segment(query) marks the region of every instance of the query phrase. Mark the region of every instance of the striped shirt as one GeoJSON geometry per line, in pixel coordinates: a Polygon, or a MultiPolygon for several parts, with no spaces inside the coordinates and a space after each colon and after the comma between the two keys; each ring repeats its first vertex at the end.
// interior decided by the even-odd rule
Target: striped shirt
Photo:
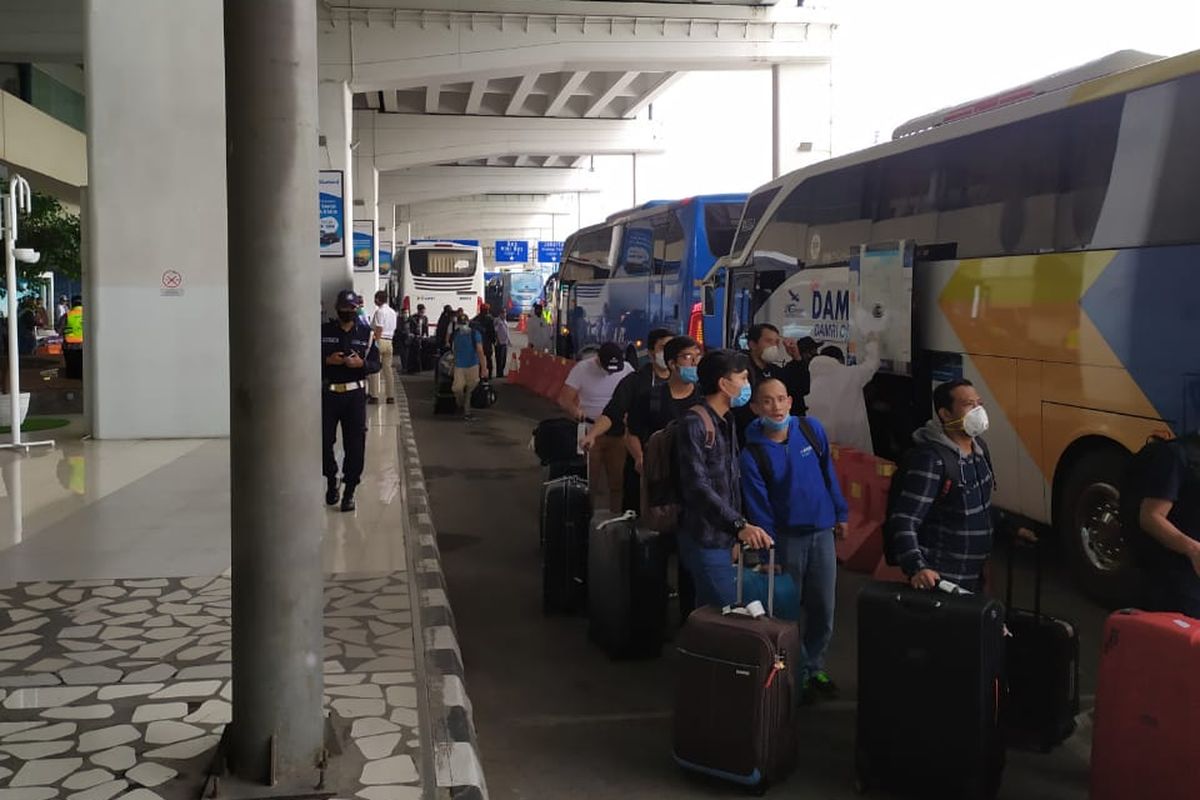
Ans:
{"type": "Polygon", "coordinates": [[[888,518],[894,532],[894,552],[904,572],[910,576],[924,569],[933,569],[943,578],[972,591],[980,590],[984,564],[992,550],[993,530],[991,507],[994,478],[989,462],[977,444],[969,455],[960,454],[956,464],[943,465],[943,449],[919,440],[915,448],[905,458],[905,469],[895,475],[903,484],[888,518]]]}

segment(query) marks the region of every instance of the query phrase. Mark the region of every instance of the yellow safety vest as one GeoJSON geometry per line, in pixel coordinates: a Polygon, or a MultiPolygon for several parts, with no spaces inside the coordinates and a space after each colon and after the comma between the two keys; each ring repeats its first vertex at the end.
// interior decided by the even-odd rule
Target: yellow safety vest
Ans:
{"type": "Polygon", "coordinates": [[[83,309],[80,305],[71,309],[67,314],[64,326],[64,339],[67,344],[83,344],[84,339],[83,318],[83,309]]]}

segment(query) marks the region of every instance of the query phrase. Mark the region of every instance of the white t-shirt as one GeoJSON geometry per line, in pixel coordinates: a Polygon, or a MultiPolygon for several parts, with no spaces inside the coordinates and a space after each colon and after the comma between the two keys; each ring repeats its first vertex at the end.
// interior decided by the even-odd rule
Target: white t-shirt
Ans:
{"type": "Polygon", "coordinates": [[[370,323],[373,328],[377,327],[381,328],[383,339],[393,339],[397,321],[397,314],[386,302],[384,305],[377,307],[371,318],[370,323]]]}
{"type": "Polygon", "coordinates": [[[611,399],[617,385],[622,378],[634,371],[627,362],[623,362],[621,371],[610,373],[600,365],[596,356],[577,363],[568,374],[565,384],[578,392],[581,406],[584,416],[594,421],[602,415],[605,407],[611,399]]]}

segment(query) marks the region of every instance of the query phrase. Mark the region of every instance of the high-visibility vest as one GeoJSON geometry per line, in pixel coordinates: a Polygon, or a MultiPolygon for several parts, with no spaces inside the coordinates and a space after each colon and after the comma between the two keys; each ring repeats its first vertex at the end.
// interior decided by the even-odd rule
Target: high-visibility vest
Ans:
{"type": "Polygon", "coordinates": [[[83,308],[80,306],[76,306],[67,313],[66,320],[64,326],[64,339],[67,344],[83,344],[84,339],[83,316],[83,308]]]}

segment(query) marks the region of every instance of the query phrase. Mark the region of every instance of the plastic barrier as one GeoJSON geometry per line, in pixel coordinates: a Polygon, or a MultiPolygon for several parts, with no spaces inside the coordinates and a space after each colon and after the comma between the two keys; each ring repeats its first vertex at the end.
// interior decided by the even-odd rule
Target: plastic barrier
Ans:
{"type": "Polygon", "coordinates": [[[883,557],[882,527],[886,519],[888,494],[895,465],[874,455],[847,448],[839,448],[835,454],[836,471],[850,510],[846,538],[836,543],[837,558],[846,570],[871,574],[876,570],[883,557]]]}

